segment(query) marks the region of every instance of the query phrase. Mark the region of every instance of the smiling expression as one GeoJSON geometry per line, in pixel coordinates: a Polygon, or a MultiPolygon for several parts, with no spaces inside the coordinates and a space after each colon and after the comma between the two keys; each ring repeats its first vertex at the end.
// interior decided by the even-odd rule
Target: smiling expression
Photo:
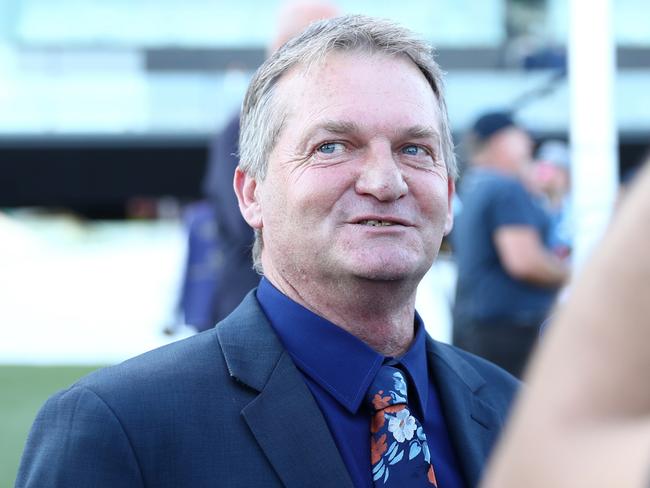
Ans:
{"type": "Polygon", "coordinates": [[[266,177],[255,185],[253,203],[246,214],[249,224],[263,231],[262,261],[267,277],[279,273],[284,280],[339,283],[346,279],[396,280],[419,280],[429,268],[438,251],[442,237],[451,229],[451,199],[454,187],[441,156],[438,105],[431,87],[416,66],[406,58],[380,54],[334,52],[309,68],[295,67],[278,82],[275,95],[279,107],[287,110],[283,128],[270,156],[266,177]]]}

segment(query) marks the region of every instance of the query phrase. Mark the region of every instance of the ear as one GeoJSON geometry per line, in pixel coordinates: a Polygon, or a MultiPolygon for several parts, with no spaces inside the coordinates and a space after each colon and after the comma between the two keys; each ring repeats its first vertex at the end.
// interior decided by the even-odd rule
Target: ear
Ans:
{"type": "Polygon", "coordinates": [[[233,183],[234,190],[237,197],[240,211],[243,217],[250,226],[254,229],[261,229],[263,225],[262,219],[261,204],[259,200],[257,181],[238,167],[235,171],[233,183]]]}
{"type": "Polygon", "coordinates": [[[445,223],[444,232],[444,236],[448,235],[451,231],[453,227],[454,214],[453,211],[453,203],[455,192],[455,183],[453,177],[448,177],[448,210],[445,223]]]}

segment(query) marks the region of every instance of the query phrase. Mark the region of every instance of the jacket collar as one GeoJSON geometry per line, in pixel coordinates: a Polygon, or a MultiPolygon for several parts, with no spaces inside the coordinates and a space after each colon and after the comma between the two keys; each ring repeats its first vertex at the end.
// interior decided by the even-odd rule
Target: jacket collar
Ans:
{"type": "Polygon", "coordinates": [[[244,408],[241,413],[262,450],[285,486],[297,488],[317,484],[324,487],[353,487],[349,475],[323,416],[304,379],[281,344],[259,306],[253,290],[232,314],[217,326],[217,334],[231,377],[259,392],[258,396],[244,408]]]}
{"type": "Polygon", "coordinates": [[[486,381],[472,365],[462,357],[456,349],[428,338],[427,347],[430,371],[438,388],[443,412],[449,433],[466,482],[468,486],[478,486],[483,468],[503,424],[502,415],[481,397],[482,390],[487,387],[486,381]]]}

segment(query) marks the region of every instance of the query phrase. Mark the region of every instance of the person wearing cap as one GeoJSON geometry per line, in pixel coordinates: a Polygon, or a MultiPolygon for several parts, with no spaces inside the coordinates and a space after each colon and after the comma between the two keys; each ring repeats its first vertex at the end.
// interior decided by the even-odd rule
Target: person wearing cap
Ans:
{"type": "Polygon", "coordinates": [[[570,295],[556,314],[526,375],[528,386],[522,394],[483,480],[482,488],[566,488],[583,487],[650,488],[650,393],[648,374],[650,370],[650,328],[647,323],[650,312],[650,261],[647,256],[650,245],[650,227],[646,224],[650,210],[650,158],[616,213],[609,229],[575,278],[570,295]]]}
{"type": "Polygon", "coordinates": [[[452,241],[458,268],[458,276],[454,314],[454,344],[498,364],[520,378],[529,354],[535,343],[540,325],[547,316],[560,286],[566,281],[568,273],[566,265],[547,248],[550,229],[550,218],[537,199],[526,187],[532,159],[533,141],[529,134],[517,124],[508,112],[493,112],[481,116],[475,123],[470,134],[470,165],[459,188],[464,210],[458,215],[452,241]]]}

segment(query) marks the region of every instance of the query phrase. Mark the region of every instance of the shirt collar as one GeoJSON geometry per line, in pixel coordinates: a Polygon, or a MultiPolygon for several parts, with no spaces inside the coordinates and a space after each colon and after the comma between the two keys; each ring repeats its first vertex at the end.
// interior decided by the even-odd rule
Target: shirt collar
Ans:
{"type": "MultiPolygon", "coordinates": [[[[295,302],[274,287],[269,280],[263,277],[257,290],[257,297],[263,310],[269,319],[280,340],[299,368],[353,414],[357,412],[370,385],[381,365],[391,359],[378,353],[353,335],[295,302]]],[[[406,354],[394,360],[403,366],[413,383],[424,416],[429,388],[424,325],[416,312],[416,337],[406,354]]]]}
{"type": "Polygon", "coordinates": [[[422,417],[426,419],[428,410],[427,406],[429,383],[428,365],[426,349],[426,331],[422,319],[416,311],[415,318],[416,334],[413,343],[404,355],[400,358],[396,358],[396,361],[403,366],[409,376],[412,384],[416,392],[421,410],[422,417]]]}

